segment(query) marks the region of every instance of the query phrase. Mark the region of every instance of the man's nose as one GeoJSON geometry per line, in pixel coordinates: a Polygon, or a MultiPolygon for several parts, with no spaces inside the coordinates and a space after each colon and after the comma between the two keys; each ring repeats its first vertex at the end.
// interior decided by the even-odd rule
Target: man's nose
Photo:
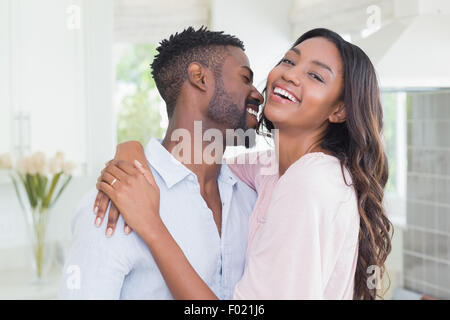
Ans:
{"type": "Polygon", "coordinates": [[[254,87],[253,88],[251,95],[250,95],[252,99],[254,99],[259,102],[257,103],[260,105],[264,102],[264,98],[260,92],[254,87]]]}

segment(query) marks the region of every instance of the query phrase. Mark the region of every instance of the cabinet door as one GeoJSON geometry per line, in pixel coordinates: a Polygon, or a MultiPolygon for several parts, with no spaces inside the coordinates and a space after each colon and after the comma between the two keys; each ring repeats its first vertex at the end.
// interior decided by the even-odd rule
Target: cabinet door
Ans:
{"type": "MultiPolygon", "coordinates": [[[[9,16],[10,8],[9,0],[0,0],[0,154],[9,153],[11,150],[12,132],[11,123],[12,121],[11,116],[10,73],[10,14],[9,16]]],[[[0,183],[7,181],[7,175],[3,172],[0,171],[0,183]]]]}
{"type": "Polygon", "coordinates": [[[20,137],[14,137],[13,144],[19,145],[23,152],[43,151],[49,156],[58,151],[62,151],[71,159],[81,164],[86,162],[86,115],[84,93],[83,35],[80,16],[75,15],[81,15],[80,1],[56,0],[16,0],[9,1],[11,16],[11,85],[13,117],[17,119],[14,124],[20,137]]]}

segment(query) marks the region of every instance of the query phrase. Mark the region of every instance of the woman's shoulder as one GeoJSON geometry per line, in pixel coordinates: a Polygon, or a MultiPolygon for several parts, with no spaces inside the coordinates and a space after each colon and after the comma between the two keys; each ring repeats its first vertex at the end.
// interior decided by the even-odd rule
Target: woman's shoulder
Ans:
{"type": "Polygon", "coordinates": [[[334,156],[319,152],[315,152],[306,154],[293,163],[286,171],[284,175],[280,178],[279,183],[280,187],[294,192],[302,191],[313,197],[325,197],[330,200],[335,199],[342,199],[343,194],[350,194],[353,190],[351,184],[351,175],[345,166],[342,166],[340,160],[334,156]]]}
{"type": "Polygon", "coordinates": [[[355,190],[351,182],[350,176],[347,169],[341,166],[340,160],[333,156],[327,155],[323,153],[311,153],[304,156],[291,165],[285,173],[279,180],[273,192],[272,204],[277,205],[277,216],[284,215],[289,216],[290,219],[303,219],[304,215],[300,214],[302,212],[307,212],[308,217],[316,221],[333,221],[333,223],[343,224],[347,225],[350,220],[358,217],[356,195],[355,190]],[[346,214],[339,214],[343,209],[346,214]],[[339,215],[339,222],[335,219],[339,215]],[[343,171],[346,176],[344,181],[343,171]]]}

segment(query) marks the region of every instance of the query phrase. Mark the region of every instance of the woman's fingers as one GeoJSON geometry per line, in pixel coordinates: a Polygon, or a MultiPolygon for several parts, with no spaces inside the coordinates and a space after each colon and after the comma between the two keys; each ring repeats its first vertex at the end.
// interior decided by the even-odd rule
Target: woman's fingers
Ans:
{"type": "Polygon", "coordinates": [[[131,227],[130,228],[126,222],[125,221],[124,228],[125,235],[126,233],[127,235],[131,233],[132,230],[131,227]]]}
{"type": "Polygon", "coordinates": [[[96,214],[95,224],[98,228],[102,223],[110,200],[108,196],[101,191],[99,191],[95,204],[95,208],[94,211],[96,214]]]}
{"type": "Polygon", "coordinates": [[[97,189],[103,192],[110,200],[115,201],[116,199],[116,192],[112,186],[108,183],[103,181],[99,181],[96,185],[97,189]]]}
{"type": "Polygon", "coordinates": [[[107,237],[111,237],[113,234],[115,230],[117,221],[119,216],[119,212],[117,208],[114,204],[115,203],[111,202],[110,209],[108,215],[108,219],[106,231],[106,235],[107,237]]]}
{"type": "Polygon", "coordinates": [[[143,167],[143,165],[137,160],[135,160],[134,163],[139,172],[144,175],[144,176],[149,183],[156,186],[157,185],[153,175],[151,171],[143,167]]]}
{"type": "Polygon", "coordinates": [[[114,160],[112,163],[127,174],[130,175],[136,175],[138,172],[135,167],[131,164],[125,161],[121,160],[114,160]]]}
{"type": "Polygon", "coordinates": [[[128,174],[121,169],[116,165],[115,164],[111,164],[108,166],[103,170],[102,179],[104,181],[111,184],[113,183],[114,179],[116,179],[120,181],[125,181],[128,176],[128,174]]]}

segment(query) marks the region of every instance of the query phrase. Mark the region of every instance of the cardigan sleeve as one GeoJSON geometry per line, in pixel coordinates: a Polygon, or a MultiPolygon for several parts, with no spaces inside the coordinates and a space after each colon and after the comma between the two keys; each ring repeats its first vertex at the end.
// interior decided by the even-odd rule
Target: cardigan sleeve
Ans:
{"type": "Polygon", "coordinates": [[[262,151],[242,154],[238,156],[227,160],[227,164],[234,174],[241,180],[254,190],[258,191],[262,176],[278,174],[278,164],[274,152],[269,150],[270,151],[262,151]]]}

